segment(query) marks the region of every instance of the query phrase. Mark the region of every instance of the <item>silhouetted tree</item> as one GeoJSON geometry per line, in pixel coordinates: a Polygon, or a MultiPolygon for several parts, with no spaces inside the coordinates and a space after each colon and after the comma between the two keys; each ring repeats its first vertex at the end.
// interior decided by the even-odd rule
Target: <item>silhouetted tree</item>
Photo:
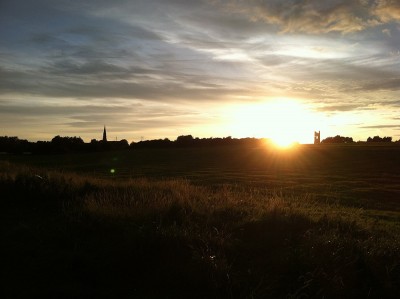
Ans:
{"type": "Polygon", "coordinates": [[[133,141],[130,145],[130,148],[162,148],[171,147],[173,144],[174,143],[167,138],[164,139],[150,140],[141,141],[136,143],[134,142],[133,141]]]}
{"type": "Polygon", "coordinates": [[[353,138],[351,137],[346,137],[338,135],[334,136],[336,137],[328,137],[323,140],[322,139],[322,143],[353,143],[353,138]]]}
{"type": "Polygon", "coordinates": [[[189,146],[194,145],[193,139],[194,141],[194,139],[192,135],[182,135],[177,137],[176,144],[180,146],[189,146]]]}
{"type": "Polygon", "coordinates": [[[119,141],[115,141],[107,142],[109,146],[110,149],[115,150],[121,150],[129,148],[129,144],[127,140],[125,139],[123,139],[119,141]]]}
{"type": "Polygon", "coordinates": [[[382,138],[379,136],[374,136],[373,138],[369,137],[368,136],[367,142],[392,142],[392,137],[386,137],[386,136],[382,138]]]}
{"type": "Polygon", "coordinates": [[[31,151],[31,143],[26,140],[22,140],[15,136],[11,137],[5,136],[4,137],[0,137],[0,152],[13,153],[21,153],[31,151]]]}
{"type": "Polygon", "coordinates": [[[182,136],[178,136],[176,141],[179,143],[180,142],[188,142],[193,141],[193,136],[191,135],[180,135],[182,136]]]}
{"type": "Polygon", "coordinates": [[[62,144],[69,145],[78,144],[82,144],[85,142],[79,137],[62,137],[58,135],[57,135],[50,141],[54,144],[62,144]]]}
{"type": "Polygon", "coordinates": [[[63,152],[74,151],[78,150],[83,149],[84,141],[79,137],[62,137],[58,135],[51,140],[51,143],[54,151],[59,152],[63,152]]]}

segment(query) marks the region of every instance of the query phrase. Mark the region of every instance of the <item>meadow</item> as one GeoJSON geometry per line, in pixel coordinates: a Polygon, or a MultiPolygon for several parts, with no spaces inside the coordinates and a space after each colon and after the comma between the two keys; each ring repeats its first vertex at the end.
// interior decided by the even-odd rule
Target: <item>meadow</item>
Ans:
{"type": "Polygon", "coordinates": [[[2,262],[4,298],[50,297],[69,298],[308,298],[399,298],[400,289],[400,146],[396,145],[301,145],[292,149],[280,150],[270,147],[228,146],[197,148],[151,149],[56,155],[0,155],[0,179],[2,222],[2,262]]]}

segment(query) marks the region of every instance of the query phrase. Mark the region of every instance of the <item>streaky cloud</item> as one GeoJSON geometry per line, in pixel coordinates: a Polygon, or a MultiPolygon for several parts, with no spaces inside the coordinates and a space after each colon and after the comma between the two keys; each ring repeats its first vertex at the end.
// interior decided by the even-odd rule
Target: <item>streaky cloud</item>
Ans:
{"type": "Polygon", "coordinates": [[[363,126],[360,128],[367,129],[379,129],[392,128],[396,128],[400,129],[400,124],[396,124],[398,125],[375,125],[367,126],[363,126]]]}
{"type": "Polygon", "coordinates": [[[343,104],[325,105],[316,109],[316,111],[323,112],[342,112],[355,110],[360,109],[364,109],[362,110],[369,109],[374,109],[372,108],[365,108],[365,104],[363,103],[359,103],[357,104],[343,104]]]}

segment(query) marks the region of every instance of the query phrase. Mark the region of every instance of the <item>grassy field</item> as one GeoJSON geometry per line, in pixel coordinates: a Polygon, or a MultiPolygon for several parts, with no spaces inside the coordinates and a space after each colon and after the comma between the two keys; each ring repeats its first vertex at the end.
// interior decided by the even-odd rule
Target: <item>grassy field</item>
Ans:
{"type": "Polygon", "coordinates": [[[284,151],[262,147],[184,148],[44,156],[0,156],[0,176],[2,223],[2,269],[7,277],[4,281],[4,298],[25,298],[37,296],[69,298],[91,297],[114,298],[398,298],[400,294],[400,146],[321,145],[317,146],[302,146],[284,151]]]}

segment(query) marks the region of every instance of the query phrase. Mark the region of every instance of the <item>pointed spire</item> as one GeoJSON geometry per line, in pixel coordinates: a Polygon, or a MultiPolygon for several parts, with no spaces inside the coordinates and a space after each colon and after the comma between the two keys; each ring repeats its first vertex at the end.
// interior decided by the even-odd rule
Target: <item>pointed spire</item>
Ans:
{"type": "Polygon", "coordinates": [[[103,138],[103,142],[107,142],[106,127],[104,124],[103,138]]]}

